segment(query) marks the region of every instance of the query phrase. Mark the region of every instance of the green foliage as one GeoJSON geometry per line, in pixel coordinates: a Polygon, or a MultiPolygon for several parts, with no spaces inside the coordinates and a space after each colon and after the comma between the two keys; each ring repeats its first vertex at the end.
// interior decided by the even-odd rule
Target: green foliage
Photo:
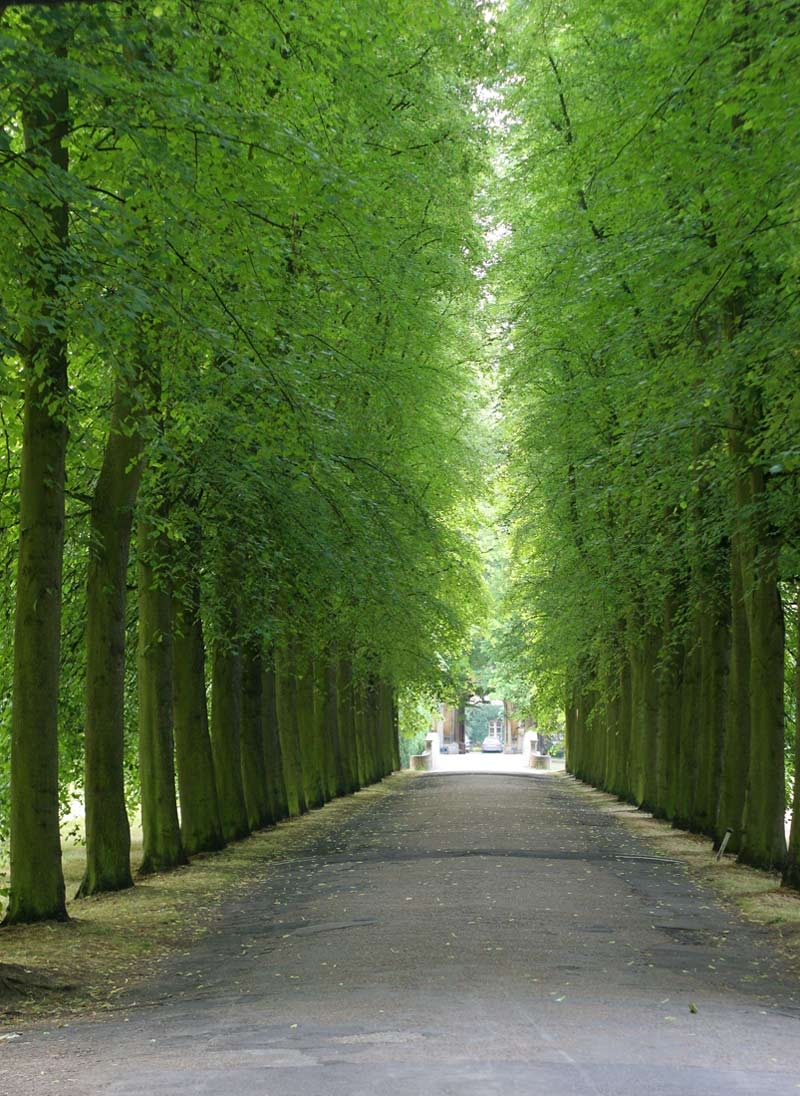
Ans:
{"type": "MultiPolygon", "coordinates": [[[[472,200],[484,174],[484,123],[473,102],[488,26],[470,2],[439,2],[415,8],[357,0],[343,9],[320,1],[297,8],[166,1],[158,5],[99,3],[51,12],[71,38],[66,59],[49,57],[30,30],[43,13],[6,9],[0,17],[4,80],[0,95],[0,274],[3,284],[0,450],[0,563],[4,576],[0,616],[0,820],[8,732],[19,438],[19,340],[28,326],[45,321],[24,277],[44,184],[25,169],[19,111],[30,86],[62,78],[70,85],[68,172],[50,172],[45,185],[70,204],[70,242],[66,274],[58,292],[70,346],[68,498],[61,703],[61,762],[65,798],[81,772],[88,514],[104,451],[115,378],[134,380],[145,435],[146,467],[138,504],[171,546],[156,579],[166,585],[189,569],[201,579],[204,624],[210,641],[225,636],[232,597],[238,602],[242,636],[258,636],[266,648],[284,638],[299,639],[310,655],[345,650],[360,674],[378,674],[398,685],[436,687],[446,664],[462,649],[483,590],[471,502],[484,486],[478,405],[475,269],[485,249],[472,200]]],[[[137,799],[134,746],[136,699],[132,665],[126,690],[130,803],[137,799]]]]}
{"type": "Polygon", "coordinates": [[[399,723],[401,768],[409,768],[409,760],[412,755],[422,753],[425,747],[425,739],[438,713],[438,705],[432,695],[408,687],[400,690],[398,697],[398,719],[399,723]]]}
{"type": "Polygon", "coordinates": [[[467,706],[465,714],[465,730],[473,746],[480,744],[489,733],[489,722],[502,717],[504,709],[502,702],[496,703],[474,704],[467,706]]]}
{"type": "MultiPolygon", "coordinates": [[[[742,390],[760,406],[746,460],[782,474],[793,468],[795,366],[790,348],[799,317],[791,274],[797,256],[797,95],[785,85],[787,67],[798,55],[797,29],[785,4],[765,5],[746,19],[739,4],[653,4],[646,9],[621,2],[610,5],[557,3],[543,13],[521,4],[509,5],[511,61],[503,80],[509,131],[503,137],[505,187],[494,217],[506,227],[495,263],[505,346],[502,357],[509,454],[509,511],[513,548],[508,653],[551,699],[609,652],[622,622],[631,637],[660,621],[665,601],[676,589],[703,597],[724,567],[725,542],[748,516],[732,507],[734,473],[726,431],[742,390]]],[[[796,504],[775,478],[764,501],[783,537],[796,540],[796,504]]]]}

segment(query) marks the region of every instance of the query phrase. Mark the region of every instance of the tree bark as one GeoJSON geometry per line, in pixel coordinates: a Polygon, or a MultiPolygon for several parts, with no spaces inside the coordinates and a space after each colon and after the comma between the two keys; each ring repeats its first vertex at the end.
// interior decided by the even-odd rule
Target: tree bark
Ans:
{"type": "Polygon", "coordinates": [[[211,734],[216,782],[223,836],[227,842],[238,840],[247,835],[250,831],[242,781],[241,754],[242,672],[240,655],[231,638],[222,638],[214,643],[212,666],[212,699],[211,734]]]}
{"type": "Polygon", "coordinates": [[[366,691],[363,681],[353,677],[353,721],[355,754],[357,777],[357,787],[362,788],[370,784],[367,745],[368,732],[367,727],[367,714],[366,691]]]}
{"type": "Polygon", "coordinates": [[[137,383],[140,367],[134,372],[119,375],[116,379],[110,428],[103,461],[92,504],[87,585],[85,770],[86,869],[78,894],[83,896],[105,891],[113,891],[130,887],[133,882],[130,867],[130,831],[125,800],[124,775],[124,700],[127,576],[134,507],[142,472],[141,400],[137,383]]]}
{"type": "Polygon", "coordinates": [[[173,595],[173,650],[174,684],[173,702],[176,760],[180,805],[180,822],[183,844],[188,855],[221,849],[225,844],[220,815],[209,726],[206,690],[205,646],[200,608],[200,589],[194,568],[200,548],[195,544],[191,560],[187,560],[187,573],[176,585],[173,595]]]}
{"type": "Polygon", "coordinates": [[[604,698],[604,719],[606,726],[606,776],[604,788],[613,794],[620,795],[621,775],[623,765],[621,745],[622,693],[621,689],[622,679],[622,669],[615,663],[619,653],[615,652],[604,667],[601,680],[604,698]]]}
{"type": "Polygon", "coordinates": [[[658,663],[663,636],[657,630],[647,627],[642,639],[640,652],[641,672],[640,688],[641,694],[638,699],[637,718],[640,727],[641,745],[641,759],[637,797],[639,805],[650,812],[655,810],[658,798],[658,784],[657,779],[659,744],[658,702],[659,692],[658,663]]]}
{"type": "Polygon", "coordinates": [[[297,688],[294,659],[290,643],[276,648],[276,704],[283,770],[289,816],[294,817],[308,810],[306,801],[300,740],[297,716],[297,688]]]}
{"type": "MultiPolygon", "coordinates": [[[[743,818],[742,844],[739,854],[740,861],[769,870],[781,869],[785,863],[786,851],[784,820],[785,811],[784,736],[784,619],[778,584],[779,546],[767,527],[766,516],[756,515],[757,527],[753,565],[746,601],[750,640],[750,751],[747,788],[743,818]]],[[[764,507],[764,474],[758,467],[751,470],[753,505],[764,507]]]]}
{"type": "Polygon", "coordinates": [[[721,772],[721,759],[724,737],[726,700],[729,672],[730,644],[730,629],[727,605],[720,603],[716,589],[709,589],[706,595],[707,601],[702,608],[700,620],[700,687],[698,701],[697,773],[692,828],[711,837],[715,837],[721,772]]]}
{"type": "Polygon", "coordinates": [[[579,778],[581,769],[580,760],[580,751],[577,739],[577,703],[574,698],[571,685],[567,685],[565,696],[565,767],[568,772],[579,778]]]}
{"type": "Polygon", "coordinates": [[[700,683],[699,622],[697,611],[690,618],[685,646],[685,655],[681,673],[682,688],[681,693],[678,761],[674,816],[672,821],[676,827],[691,830],[693,825],[696,794],[699,704],[700,683]]]}
{"type": "Polygon", "coordinates": [[[794,682],[793,680],[795,715],[794,757],[794,781],[792,803],[792,817],[789,844],[783,875],[783,885],[800,891],[800,583],[795,587],[795,613],[796,635],[794,682]]]}
{"type": "Polygon", "coordinates": [[[725,722],[721,764],[720,787],[715,838],[718,846],[727,830],[731,831],[728,848],[731,853],[737,853],[741,847],[743,815],[749,763],[750,737],[750,644],[746,610],[743,571],[743,546],[741,533],[735,531],[731,545],[731,644],[729,677],[725,711],[725,722]]]}
{"type": "Polygon", "coordinates": [[[276,691],[276,677],[274,665],[265,663],[263,670],[262,694],[264,739],[264,760],[267,783],[270,820],[275,823],[289,816],[289,810],[284,775],[278,719],[276,691]]]}
{"type": "Polygon", "coordinates": [[[163,537],[156,532],[149,519],[143,517],[138,520],[137,536],[139,625],[137,658],[139,709],[139,749],[142,809],[143,855],[140,874],[148,874],[186,863],[186,857],[181,838],[175,787],[173,715],[171,598],[163,568],[166,552],[163,537]]]}
{"type": "Polygon", "coordinates": [[[655,750],[654,725],[648,720],[647,701],[648,692],[647,681],[651,669],[649,655],[650,636],[642,635],[636,632],[629,642],[629,656],[631,679],[631,728],[630,751],[630,781],[629,794],[638,807],[644,805],[647,797],[648,767],[655,768],[655,750]]]}
{"type": "Polygon", "coordinates": [[[244,643],[242,658],[241,768],[242,782],[249,830],[258,830],[269,824],[272,819],[270,810],[264,750],[263,697],[263,670],[260,643],[255,641],[244,643]]]}
{"type": "Polygon", "coordinates": [[[326,799],[323,783],[324,758],[320,730],[315,711],[315,682],[313,662],[306,656],[302,655],[295,658],[295,665],[297,670],[296,687],[297,721],[300,743],[304,786],[306,803],[310,810],[322,806],[326,799]]]}
{"type": "Polygon", "coordinates": [[[339,732],[337,714],[336,673],[335,663],[328,659],[319,658],[315,662],[315,705],[318,733],[322,746],[325,766],[324,771],[325,800],[330,800],[343,794],[343,771],[341,753],[339,743],[339,732]]]}
{"type": "MultiPolygon", "coordinates": [[[[29,170],[54,198],[40,207],[40,239],[27,251],[25,281],[37,315],[23,334],[22,362],[25,384],[20,483],[20,527],[16,589],[11,747],[10,898],[5,923],[67,919],[60,842],[58,782],[58,707],[64,519],[65,460],[67,439],[67,335],[60,289],[66,277],[69,236],[67,203],[58,197],[58,186],[45,187],[41,176],[68,171],[68,155],[64,143],[67,134],[68,96],[65,82],[33,87],[23,107],[23,135],[29,170]]],[[[68,37],[61,12],[42,11],[43,45],[58,60],[66,58],[68,37]]]]}
{"type": "Polygon", "coordinates": [[[357,750],[355,739],[354,686],[351,661],[340,657],[337,668],[337,720],[346,794],[351,793],[359,788],[358,777],[357,750]]]}
{"type": "Polygon", "coordinates": [[[656,801],[654,812],[660,817],[672,819],[676,812],[678,771],[680,760],[680,739],[682,684],[681,674],[684,661],[684,651],[678,635],[676,623],[677,599],[673,593],[666,598],[664,607],[658,690],[658,736],[656,766],[656,801]]]}

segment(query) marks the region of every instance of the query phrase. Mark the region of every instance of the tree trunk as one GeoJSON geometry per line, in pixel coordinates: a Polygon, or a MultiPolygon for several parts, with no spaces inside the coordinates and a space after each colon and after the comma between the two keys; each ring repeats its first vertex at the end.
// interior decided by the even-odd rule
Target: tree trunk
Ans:
{"type": "Polygon", "coordinates": [[[571,774],[580,778],[580,751],[577,739],[577,711],[578,705],[575,700],[571,685],[567,685],[565,696],[565,768],[571,774]]]}
{"type": "Polygon", "coordinates": [[[206,690],[205,646],[200,609],[200,588],[194,567],[199,554],[199,545],[195,549],[187,563],[187,573],[175,590],[173,600],[174,729],[180,806],[180,821],[182,840],[187,854],[218,850],[225,844],[220,815],[209,726],[206,690]]]}
{"type": "Polygon", "coordinates": [[[690,619],[685,647],[685,655],[681,675],[682,685],[680,707],[679,741],[674,823],[676,827],[691,830],[693,823],[696,793],[700,675],[699,632],[698,614],[695,612],[690,619]]]}
{"type": "Polygon", "coordinates": [[[617,737],[618,760],[617,775],[617,786],[614,790],[617,795],[627,800],[631,799],[631,741],[633,710],[632,703],[632,670],[629,658],[624,658],[620,670],[620,690],[619,715],[617,737]]]}
{"type": "Polygon", "coordinates": [[[315,683],[313,661],[303,654],[297,658],[295,663],[298,670],[296,682],[297,717],[306,803],[309,809],[319,808],[326,800],[323,782],[324,756],[315,709],[315,683]]]}
{"type": "MultiPolygon", "coordinates": [[[[57,197],[58,186],[49,187],[41,176],[68,171],[68,155],[63,143],[67,133],[68,99],[66,85],[46,82],[33,85],[23,106],[23,132],[28,169],[44,192],[54,196],[39,208],[41,238],[26,253],[25,285],[38,314],[23,336],[22,360],[25,383],[20,483],[20,525],[16,595],[11,747],[10,898],[5,923],[67,919],[60,847],[58,779],[58,705],[64,517],[65,458],[67,439],[67,338],[61,294],[69,245],[67,204],[57,197]]],[[[62,13],[41,11],[43,45],[55,58],[64,59],[68,51],[62,13]]]]}
{"type": "Polygon", "coordinates": [[[130,831],[125,800],[124,775],[124,700],[127,575],[134,505],[141,477],[143,439],[140,426],[142,404],[137,384],[137,373],[121,374],[116,379],[110,428],[103,461],[92,504],[87,592],[86,663],[85,783],[86,869],[78,895],[119,890],[133,885],[130,867],[130,831]]]}
{"type": "Polygon", "coordinates": [[[270,820],[275,823],[289,816],[289,809],[283,771],[283,764],[279,731],[276,694],[276,677],[274,665],[265,665],[263,671],[262,693],[264,740],[264,760],[267,783],[270,820]]]}
{"type": "Polygon", "coordinates": [[[354,678],[353,683],[353,716],[354,740],[357,770],[357,787],[362,788],[370,784],[367,744],[368,735],[367,716],[366,690],[362,681],[354,678]]]}
{"type": "Polygon", "coordinates": [[[346,796],[347,784],[339,723],[339,683],[335,661],[330,659],[320,666],[321,674],[318,691],[322,699],[322,732],[328,745],[329,762],[331,767],[328,785],[328,798],[333,800],[337,796],[346,796]]]}
{"type": "Polygon", "coordinates": [[[337,720],[346,794],[351,793],[358,789],[357,749],[355,740],[354,687],[351,661],[342,657],[337,664],[337,720]]]}
{"type": "Polygon", "coordinates": [[[720,604],[715,590],[709,589],[700,617],[700,685],[698,709],[697,778],[692,828],[711,837],[715,837],[721,772],[721,759],[724,736],[726,700],[728,684],[730,649],[730,630],[727,605],[720,604]]]}
{"type": "Polygon", "coordinates": [[[242,781],[241,756],[242,673],[240,654],[231,636],[215,641],[212,662],[212,698],[211,735],[217,790],[223,834],[226,841],[236,841],[247,835],[250,831],[242,781]]]}
{"type": "Polygon", "coordinates": [[[749,631],[747,621],[743,575],[742,536],[737,531],[732,538],[731,553],[731,642],[730,663],[721,764],[720,788],[715,837],[717,846],[721,842],[727,829],[731,830],[728,848],[731,853],[737,852],[741,849],[742,824],[749,763],[750,735],[750,701],[749,697],[750,651],[749,631]]]}
{"type": "Polygon", "coordinates": [[[271,819],[264,754],[263,698],[263,668],[259,641],[244,644],[242,656],[241,768],[242,782],[248,822],[250,830],[258,830],[269,824],[271,819]]]}
{"type": "Polygon", "coordinates": [[[289,644],[276,648],[276,704],[283,770],[289,815],[293,817],[307,811],[303,774],[303,768],[297,714],[297,689],[293,653],[289,644]]]}
{"type": "Polygon", "coordinates": [[[606,749],[607,741],[603,719],[602,706],[597,695],[596,682],[593,677],[586,684],[581,701],[583,708],[583,722],[587,739],[588,755],[592,774],[592,784],[598,788],[602,788],[605,782],[606,768],[606,749]]]}
{"type": "Polygon", "coordinates": [[[356,722],[361,760],[360,779],[363,786],[368,786],[375,782],[375,768],[374,745],[375,728],[374,719],[374,688],[370,679],[359,681],[357,691],[358,701],[356,711],[356,722]]]}
{"type": "Polygon", "coordinates": [[[378,685],[378,699],[380,715],[381,735],[381,776],[388,776],[394,770],[395,756],[396,751],[394,738],[395,730],[393,692],[390,686],[384,679],[380,679],[378,685]]]}
{"type": "Polygon", "coordinates": [[[794,686],[795,725],[794,748],[794,780],[792,804],[792,818],[789,844],[786,862],[783,874],[783,885],[800,890],[800,585],[797,585],[795,591],[796,602],[795,609],[796,633],[794,686]]]}
{"type": "Polygon", "coordinates": [[[314,690],[315,736],[319,744],[321,769],[321,780],[324,803],[329,801],[336,796],[336,755],[338,748],[337,738],[338,732],[335,715],[335,695],[331,706],[329,691],[328,661],[323,657],[317,657],[313,662],[314,690]]]}
{"type": "Polygon", "coordinates": [[[142,806],[143,858],[139,873],[146,874],[167,869],[187,862],[181,839],[175,788],[173,720],[171,597],[161,565],[166,555],[163,537],[156,533],[148,518],[139,518],[137,534],[139,625],[137,660],[139,708],[139,750],[142,806]]]}
{"type": "Polygon", "coordinates": [[[605,724],[606,744],[606,773],[603,788],[614,794],[619,794],[619,772],[621,767],[620,748],[621,695],[620,688],[620,670],[615,666],[615,654],[603,667],[601,681],[604,703],[603,719],[605,724]]]}
{"type": "Polygon", "coordinates": [[[401,767],[400,740],[399,703],[396,689],[392,689],[392,711],[393,733],[393,771],[399,771],[401,767]]]}
{"type": "Polygon", "coordinates": [[[678,770],[680,759],[680,740],[682,681],[681,677],[684,654],[676,629],[677,600],[673,594],[665,600],[662,649],[660,657],[658,693],[658,736],[656,766],[656,803],[653,811],[659,816],[671,820],[676,814],[678,770]]]}
{"type": "Polygon", "coordinates": [[[642,761],[639,791],[641,795],[639,803],[645,810],[655,811],[658,799],[658,783],[659,725],[658,717],[659,697],[659,681],[658,668],[663,635],[652,628],[647,628],[642,642],[641,655],[642,671],[639,711],[642,741],[642,761]]]}
{"type": "MultiPolygon", "coordinates": [[[[783,868],[786,856],[785,827],[784,740],[784,620],[778,584],[779,547],[768,530],[766,517],[762,514],[757,524],[752,580],[746,599],[750,639],[750,754],[742,840],[739,858],[744,863],[770,870],[783,868]]],[[[764,474],[759,468],[751,471],[753,503],[764,507],[764,474]]]]}
{"type": "Polygon", "coordinates": [[[645,682],[647,670],[646,641],[639,635],[635,633],[630,644],[629,652],[631,692],[630,778],[628,792],[631,799],[638,806],[643,805],[645,798],[646,774],[648,738],[647,734],[645,702],[645,682]]]}

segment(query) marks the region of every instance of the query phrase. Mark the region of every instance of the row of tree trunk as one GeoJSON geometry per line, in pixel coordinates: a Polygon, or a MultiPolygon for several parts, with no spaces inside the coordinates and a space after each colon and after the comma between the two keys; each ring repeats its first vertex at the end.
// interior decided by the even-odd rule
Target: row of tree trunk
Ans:
{"type": "MultiPolygon", "coordinates": [[[[149,518],[137,521],[138,639],[136,653],[139,770],[143,842],[142,875],[184,864],[190,855],[222,848],[227,843],[377,781],[400,766],[396,710],[392,687],[370,674],[355,675],[350,658],[340,656],[311,657],[297,638],[267,649],[259,640],[239,635],[240,616],[233,598],[226,620],[228,631],[206,648],[197,571],[185,572],[182,580],[171,582],[158,563],[167,558],[168,546],[149,518]]],[[[125,798],[124,750],[125,656],[125,575],[131,526],[118,507],[122,495],[114,491],[117,522],[95,540],[89,574],[87,637],[87,713],[85,766],[86,870],[78,895],[123,889],[132,885],[130,828],[125,798]]],[[[19,829],[8,921],[66,917],[59,847],[43,850],[23,840],[25,831],[19,829]],[[36,870],[19,872],[33,858],[36,870]]],[[[15,787],[18,798],[33,802],[39,796],[36,787],[15,787]]]]}
{"type": "MultiPolygon", "coordinates": [[[[123,889],[132,885],[130,828],[126,803],[126,668],[129,557],[135,525],[138,623],[135,668],[138,715],[139,788],[143,836],[142,874],[168,869],[199,852],[208,851],[381,779],[400,765],[393,687],[369,670],[354,671],[349,655],[314,652],[295,635],[267,646],[256,626],[257,607],[242,612],[243,591],[257,583],[258,561],[242,562],[234,552],[217,565],[202,559],[201,523],[188,523],[185,538],[169,537],[166,508],[173,485],[156,482],[134,518],[144,464],[144,402],[138,397],[144,368],[118,375],[106,452],[92,501],[86,604],[86,682],[85,765],[86,870],[78,895],[123,889]],[[202,567],[215,575],[214,637],[207,651],[201,602],[202,567]]],[[[67,918],[60,848],[57,713],[59,682],[59,605],[64,501],[62,413],[59,404],[40,395],[41,368],[30,365],[24,457],[54,466],[61,459],[58,477],[38,467],[23,477],[12,750],[11,889],[7,923],[67,918]]],[[[64,339],[36,352],[51,368],[53,388],[63,383],[64,339]]]]}
{"type": "Polygon", "coordinates": [[[615,645],[601,665],[585,666],[567,704],[567,767],[572,773],[686,829],[709,835],[718,846],[730,830],[728,849],[749,865],[783,870],[786,883],[799,885],[795,847],[799,833],[796,819],[788,854],[785,837],[784,712],[784,614],[777,574],[777,553],[766,540],[754,541],[744,529],[690,577],[688,590],[674,590],[666,600],[660,625],[643,627],[621,620],[615,645]],[[727,564],[729,577],[727,596],[718,571],[727,564]]]}

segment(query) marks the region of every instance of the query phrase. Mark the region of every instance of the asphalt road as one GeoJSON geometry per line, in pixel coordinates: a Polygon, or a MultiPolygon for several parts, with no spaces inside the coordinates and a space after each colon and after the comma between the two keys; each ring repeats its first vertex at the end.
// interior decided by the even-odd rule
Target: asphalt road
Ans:
{"type": "Polygon", "coordinates": [[[223,904],[208,934],[107,1019],[52,1031],[26,1030],[19,1039],[0,1044],[0,1092],[5,1096],[187,1096],[406,1096],[510,1096],[644,1093],[648,1096],[800,1093],[800,984],[778,966],[768,934],[741,921],[688,878],[680,863],[656,857],[607,812],[600,812],[562,775],[503,772],[500,758],[493,773],[437,773],[392,781],[392,794],[365,802],[290,861],[264,862],[263,879],[223,904]]]}

